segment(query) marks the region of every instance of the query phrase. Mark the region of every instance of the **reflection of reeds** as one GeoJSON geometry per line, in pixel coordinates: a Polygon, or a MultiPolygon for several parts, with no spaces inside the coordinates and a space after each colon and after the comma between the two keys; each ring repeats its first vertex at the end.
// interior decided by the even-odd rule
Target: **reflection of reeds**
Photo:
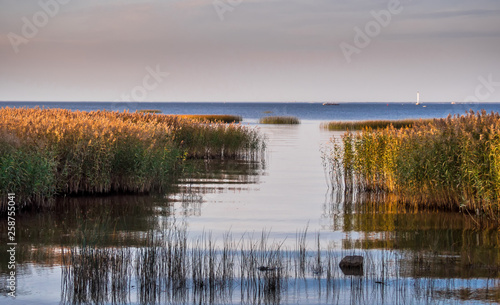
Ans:
{"type": "Polygon", "coordinates": [[[296,242],[296,248],[295,250],[297,254],[296,258],[295,267],[295,277],[303,277],[305,276],[306,266],[306,255],[307,247],[306,242],[307,234],[307,230],[306,228],[303,232],[299,232],[297,233],[296,242]]]}
{"type": "Polygon", "coordinates": [[[164,235],[157,236],[153,232],[149,233],[145,247],[137,250],[135,262],[136,278],[138,286],[138,297],[141,303],[154,303],[156,300],[161,299],[162,291],[168,291],[174,297],[183,299],[186,291],[188,269],[186,236],[184,230],[167,230],[164,235]]]}
{"type": "Polygon", "coordinates": [[[260,301],[273,304],[279,303],[282,292],[286,289],[285,282],[289,275],[289,269],[288,260],[286,257],[287,253],[283,249],[281,244],[276,242],[268,243],[268,233],[263,232],[259,241],[248,240],[246,243],[242,243],[240,261],[241,300],[244,302],[256,303],[260,301]]]}
{"type": "MultiPolygon", "coordinates": [[[[335,190],[331,193],[330,202],[325,207],[325,216],[333,220],[331,230],[349,232],[361,232],[361,239],[346,239],[341,242],[344,249],[360,248],[370,250],[380,249],[397,251],[402,256],[401,263],[401,273],[403,277],[474,278],[488,277],[495,278],[500,274],[500,252],[498,252],[498,231],[493,222],[489,228],[477,230],[474,220],[461,214],[448,212],[417,211],[401,205],[399,197],[393,194],[380,193],[352,192],[340,190],[335,190]]],[[[387,260],[381,259],[382,264],[387,260]]]]}
{"type": "MultiPolygon", "coordinates": [[[[236,245],[229,234],[224,237],[222,248],[218,247],[213,239],[205,235],[188,246],[185,229],[170,228],[161,233],[148,233],[147,241],[144,247],[135,250],[128,248],[98,248],[86,245],[63,252],[63,298],[66,303],[83,303],[124,302],[129,298],[131,283],[136,283],[138,300],[142,303],[154,303],[164,299],[175,301],[185,300],[190,297],[210,303],[231,297],[236,283],[240,283],[242,301],[254,303],[259,300],[265,300],[269,303],[279,303],[280,295],[286,288],[291,269],[289,252],[284,250],[281,243],[268,243],[268,233],[263,233],[260,240],[242,240],[236,245]],[[192,291],[191,297],[187,292],[192,291]]],[[[305,252],[301,256],[306,259],[305,252]]]]}
{"type": "MultiPolygon", "coordinates": [[[[315,250],[305,248],[305,231],[297,235],[297,248],[291,252],[280,242],[269,240],[269,233],[263,232],[260,239],[244,238],[235,243],[228,233],[220,244],[207,234],[188,243],[185,229],[170,227],[163,231],[148,233],[145,245],[139,249],[123,248],[97,248],[93,246],[85,246],[63,252],[64,259],[62,297],[63,303],[130,303],[132,289],[137,291],[137,303],[187,303],[208,304],[234,302],[234,288],[239,286],[239,302],[247,304],[279,304],[292,285],[299,289],[314,281],[317,297],[323,295],[328,300],[336,300],[345,303],[374,303],[373,293],[379,302],[385,297],[396,298],[404,303],[424,298],[431,302],[434,297],[433,292],[443,287],[436,284],[437,280],[415,272],[423,267],[435,268],[434,263],[441,264],[430,257],[401,255],[394,251],[343,250],[339,251],[331,247],[323,248],[318,234],[315,250]],[[343,255],[362,255],[365,261],[360,275],[344,275],[337,265],[343,255]]],[[[492,279],[499,275],[492,272],[492,279]]],[[[492,285],[499,284],[494,279],[492,285]]],[[[449,289],[454,289],[455,285],[450,285],[449,289]]]]}
{"type": "Polygon", "coordinates": [[[101,304],[111,301],[114,303],[124,303],[128,301],[131,283],[131,254],[130,249],[124,248],[110,249],[112,248],[99,248],[91,246],[69,249],[69,255],[63,248],[62,291],[62,297],[65,302],[74,304],[89,303],[101,304]]]}

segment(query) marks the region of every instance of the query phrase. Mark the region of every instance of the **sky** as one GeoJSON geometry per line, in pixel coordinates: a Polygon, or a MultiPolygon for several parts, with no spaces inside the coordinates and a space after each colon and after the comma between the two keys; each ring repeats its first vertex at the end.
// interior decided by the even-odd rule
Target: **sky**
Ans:
{"type": "Polygon", "coordinates": [[[500,0],[198,0],[0,0],[0,101],[137,101],[312,102],[414,102],[419,90],[421,102],[500,102],[500,0]]]}

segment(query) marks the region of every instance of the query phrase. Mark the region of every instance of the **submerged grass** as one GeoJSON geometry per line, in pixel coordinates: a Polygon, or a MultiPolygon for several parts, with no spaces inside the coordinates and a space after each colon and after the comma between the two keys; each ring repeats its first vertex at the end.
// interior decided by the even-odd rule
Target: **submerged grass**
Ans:
{"type": "MultiPolygon", "coordinates": [[[[432,251],[410,252],[397,252],[389,250],[359,250],[349,249],[341,250],[322,245],[318,235],[313,249],[306,246],[306,231],[297,235],[297,248],[291,251],[283,245],[284,241],[269,240],[269,232],[263,232],[259,240],[245,235],[235,243],[230,233],[226,234],[221,244],[207,234],[189,241],[185,229],[173,226],[163,231],[150,231],[143,246],[139,248],[106,248],[100,249],[86,245],[63,252],[62,285],[62,304],[89,303],[131,303],[131,292],[136,289],[138,302],[142,304],[170,303],[179,304],[232,304],[238,301],[243,304],[280,304],[285,298],[302,289],[308,290],[308,285],[318,300],[335,301],[339,304],[365,304],[382,303],[384,298],[401,300],[395,303],[418,303],[424,299],[429,303],[440,299],[434,293],[444,288],[454,291],[461,288],[459,283],[444,287],[440,278],[433,270],[453,266],[453,262],[445,262],[440,255],[432,251]],[[363,267],[355,270],[340,270],[339,263],[345,255],[360,255],[364,257],[363,267]]],[[[498,285],[498,265],[487,279],[492,287],[498,285]]]]}
{"type": "Polygon", "coordinates": [[[342,143],[334,143],[334,147],[324,158],[328,160],[335,188],[340,185],[348,189],[357,188],[368,191],[392,192],[401,196],[403,202],[416,208],[432,208],[444,210],[462,211],[466,213],[486,216],[500,224],[500,117],[498,113],[475,112],[471,111],[465,115],[418,122],[411,128],[398,129],[392,126],[376,130],[369,128],[357,133],[346,132],[342,138],[342,143]]]}
{"type": "Polygon", "coordinates": [[[334,121],[326,123],[321,123],[321,128],[333,131],[357,130],[361,130],[367,128],[377,129],[386,128],[391,126],[397,129],[411,127],[417,123],[428,123],[433,121],[435,119],[404,119],[400,120],[376,120],[354,121],[334,121]]]}
{"type": "MultiPolygon", "coordinates": [[[[179,171],[182,160],[189,158],[253,158],[258,156],[257,152],[263,147],[263,142],[258,132],[240,125],[202,122],[193,119],[155,114],[100,111],[85,112],[60,109],[18,108],[1,108],[0,113],[0,192],[12,192],[24,199],[20,207],[41,205],[56,194],[67,194],[128,192],[141,193],[164,189],[170,182],[173,174],[179,171]]],[[[6,205],[6,196],[2,196],[0,210],[4,212],[6,205]]]]}
{"type": "Polygon", "coordinates": [[[267,116],[260,118],[259,123],[262,124],[300,124],[300,120],[296,117],[290,116],[267,116]]]}

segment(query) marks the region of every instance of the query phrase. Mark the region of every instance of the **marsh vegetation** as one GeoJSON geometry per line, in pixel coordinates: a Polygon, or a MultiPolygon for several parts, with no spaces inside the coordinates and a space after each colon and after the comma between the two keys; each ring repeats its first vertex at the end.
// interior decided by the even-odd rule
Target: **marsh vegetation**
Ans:
{"type": "Polygon", "coordinates": [[[369,128],[357,133],[346,132],[339,141],[334,139],[331,149],[323,155],[334,188],[358,189],[371,192],[391,192],[399,195],[400,204],[410,206],[415,209],[434,209],[464,212],[475,216],[478,221],[483,217],[491,219],[500,224],[500,115],[496,113],[487,113],[483,111],[478,113],[469,112],[465,115],[418,122],[412,127],[398,129],[392,126],[375,130],[369,128]]]}
{"type": "MultiPolygon", "coordinates": [[[[159,194],[124,194],[57,197],[53,208],[44,213],[25,211],[19,216],[16,229],[18,233],[17,258],[18,282],[30,286],[29,292],[20,290],[17,301],[27,303],[43,296],[42,303],[81,304],[166,303],[183,304],[429,304],[500,303],[500,251],[498,227],[493,219],[487,217],[473,218],[466,214],[403,203],[398,192],[360,187],[353,173],[350,179],[345,179],[342,158],[337,159],[342,175],[329,174],[330,189],[326,184],[317,143],[326,143],[330,137],[342,133],[319,130],[319,123],[286,128],[272,125],[258,126],[269,138],[271,158],[254,159],[245,153],[234,157],[198,157],[186,154],[187,144],[173,141],[174,145],[183,145],[180,174],[171,185],[159,194]],[[364,259],[364,269],[345,273],[338,266],[346,255],[361,255],[364,259]],[[480,219],[481,229],[475,224],[480,219]]],[[[0,291],[5,292],[7,268],[0,265],[0,291]]],[[[0,259],[8,259],[7,245],[0,245],[0,259]]],[[[334,170],[329,158],[324,158],[327,170],[334,170]]],[[[0,226],[0,235],[6,234],[7,226],[0,226]]],[[[322,157],[336,156],[333,149],[322,157]]],[[[344,142],[336,140],[340,152],[344,142]]]]}
{"type": "Polygon", "coordinates": [[[213,114],[211,115],[172,115],[172,116],[190,119],[203,122],[210,122],[214,123],[218,122],[221,123],[238,123],[242,121],[242,117],[241,116],[231,115],[227,115],[213,114]]]}
{"type": "MultiPolygon", "coordinates": [[[[213,159],[250,158],[257,157],[264,143],[257,131],[237,124],[211,123],[197,119],[146,113],[134,113],[101,111],[85,112],[56,109],[1,108],[0,113],[0,186],[1,192],[15,191],[24,200],[19,207],[27,206],[36,207],[42,206],[55,195],[120,193],[143,193],[165,189],[182,166],[183,160],[191,158],[213,159]]],[[[0,210],[4,209],[6,196],[2,196],[0,210]]]]}
{"type": "Polygon", "coordinates": [[[260,118],[259,123],[262,124],[300,124],[300,120],[296,117],[290,116],[267,116],[260,118]]]}
{"type": "MultiPolygon", "coordinates": [[[[242,116],[233,115],[211,114],[204,115],[200,114],[193,114],[185,115],[181,114],[173,115],[170,114],[169,116],[181,118],[190,119],[203,122],[209,122],[214,123],[218,122],[223,123],[238,123],[242,121],[242,116]]],[[[160,110],[152,109],[142,109],[136,111],[139,113],[148,113],[159,114],[163,112],[160,110]]]]}
{"type": "Polygon", "coordinates": [[[320,124],[321,128],[333,131],[360,130],[368,128],[375,129],[381,129],[386,128],[390,126],[397,129],[411,127],[418,123],[429,123],[435,119],[403,119],[399,120],[375,120],[353,121],[334,121],[320,124]]]}
{"type": "Polygon", "coordinates": [[[163,111],[156,109],[141,109],[136,111],[139,113],[160,113],[163,111]]]}

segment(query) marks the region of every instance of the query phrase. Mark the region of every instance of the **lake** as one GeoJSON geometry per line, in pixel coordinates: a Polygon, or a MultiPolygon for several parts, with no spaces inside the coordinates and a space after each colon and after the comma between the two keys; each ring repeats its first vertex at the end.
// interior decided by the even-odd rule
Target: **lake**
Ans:
{"type": "MultiPolygon", "coordinates": [[[[319,123],[330,120],[348,120],[445,117],[449,114],[463,113],[470,108],[499,112],[500,104],[426,104],[418,106],[410,103],[354,103],[326,106],[316,103],[65,103],[37,103],[1,102],[0,106],[55,107],[84,110],[108,109],[113,110],[160,109],[163,113],[182,114],[232,114],[242,116],[249,128],[258,128],[267,139],[267,148],[262,158],[254,160],[190,161],[184,173],[167,192],[148,196],[120,195],[58,198],[54,211],[43,213],[25,213],[17,218],[17,296],[15,300],[6,295],[8,248],[5,244],[0,245],[1,304],[62,304],[91,303],[114,304],[168,303],[229,304],[402,304],[455,304],[500,303],[500,231],[487,225],[479,231],[469,215],[431,211],[416,213],[397,207],[397,198],[373,194],[345,193],[331,187],[322,164],[321,151],[328,146],[331,137],[340,137],[342,133],[322,130],[319,123]],[[301,118],[301,125],[258,125],[258,118],[266,115],[292,115],[301,118]],[[344,255],[364,256],[364,267],[361,272],[349,274],[337,267],[344,255]]],[[[2,218],[1,235],[6,241],[7,229],[2,218]]]]}

